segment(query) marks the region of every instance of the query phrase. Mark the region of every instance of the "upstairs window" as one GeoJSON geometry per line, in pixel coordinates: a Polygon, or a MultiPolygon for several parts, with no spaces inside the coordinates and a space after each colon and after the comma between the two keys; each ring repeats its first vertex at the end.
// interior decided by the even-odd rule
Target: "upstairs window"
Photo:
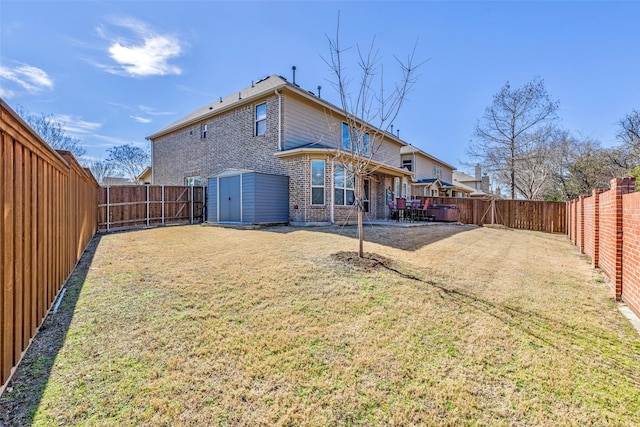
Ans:
{"type": "Polygon", "coordinates": [[[267,108],[267,104],[263,103],[255,106],[255,136],[267,135],[266,134],[267,125],[266,127],[267,108]]]}
{"type": "Polygon", "coordinates": [[[369,156],[371,151],[370,144],[370,134],[366,132],[362,138],[359,137],[361,133],[360,129],[353,129],[353,135],[355,139],[355,144],[360,144],[362,147],[354,146],[352,147],[351,135],[350,128],[347,123],[342,122],[342,149],[348,151],[354,150],[357,154],[359,148],[363,156],[369,156]]]}
{"type": "Polygon", "coordinates": [[[404,168],[408,170],[408,171],[412,171],[413,162],[412,159],[403,159],[402,162],[402,168],[404,168]]]}
{"type": "Polygon", "coordinates": [[[202,124],[201,127],[201,138],[204,139],[207,137],[208,124],[202,124]]]}
{"type": "Polygon", "coordinates": [[[442,169],[441,165],[435,164],[434,162],[433,167],[433,173],[434,177],[438,179],[442,179],[442,169]]]}
{"type": "Polygon", "coordinates": [[[350,130],[348,124],[343,122],[342,125],[342,149],[348,151],[352,150],[351,149],[351,145],[350,130]]]}

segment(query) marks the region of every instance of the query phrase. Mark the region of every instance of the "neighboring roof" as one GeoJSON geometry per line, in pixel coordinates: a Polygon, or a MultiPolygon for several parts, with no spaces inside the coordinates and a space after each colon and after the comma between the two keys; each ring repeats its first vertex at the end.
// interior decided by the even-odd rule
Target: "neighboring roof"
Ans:
{"type": "Polygon", "coordinates": [[[409,145],[402,146],[400,150],[401,154],[408,154],[415,153],[420,154],[426,157],[436,161],[449,168],[453,170],[457,169],[453,166],[433,156],[414,146],[409,144],[409,145]]]}
{"type": "Polygon", "coordinates": [[[436,178],[430,178],[426,179],[422,179],[418,180],[412,184],[432,184],[436,182],[437,182],[443,187],[451,187],[451,188],[455,187],[454,185],[441,180],[436,178]]]}
{"type": "Polygon", "coordinates": [[[129,178],[121,177],[103,177],[101,185],[105,186],[120,185],[130,185],[134,184],[129,178]]]}
{"type": "Polygon", "coordinates": [[[150,177],[151,175],[152,170],[151,167],[147,167],[137,178],[138,181],[144,180],[145,177],[150,177]]]}
{"type": "Polygon", "coordinates": [[[453,172],[454,181],[465,182],[481,182],[481,179],[479,180],[475,178],[475,177],[465,173],[457,171],[453,172]]]}

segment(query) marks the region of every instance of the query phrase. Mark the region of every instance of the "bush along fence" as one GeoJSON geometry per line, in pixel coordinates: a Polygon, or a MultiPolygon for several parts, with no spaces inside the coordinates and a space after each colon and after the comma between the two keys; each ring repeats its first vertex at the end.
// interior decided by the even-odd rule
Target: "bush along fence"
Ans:
{"type": "Polygon", "coordinates": [[[582,196],[578,199],[567,203],[568,217],[567,222],[568,234],[572,243],[591,259],[593,268],[600,268],[608,278],[612,292],[616,299],[624,301],[636,314],[640,315],[640,192],[634,192],[636,178],[618,178],[610,181],[610,190],[594,189],[591,196],[582,196]]]}
{"type": "Polygon", "coordinates": [[[139,227],[146,227],[170,224],[190,224],[202,222],[205,216],[205,187],[182,186],[146,185],[133,185],[129,186],[115,186],[101,187],[98,196],[98,222],[99,230],[106,231],[139,227]]]}
{"type": "Polygon", "coordinates": [[[0,204],[3,214],[0,219],[0,383],[3,391],[15,368],[23,356],[66,280],[72,272],[82,253],[97,231],[97,195],[98,185],[91,173],[81,167],[69,152],[53,150],[0,98],[0,204]]]}
{"type": "Polygon", "coordinates": [[[493,224],[503,225],[510,228],[540,231],[552,233],[566,233],[566,204],[562,202],[490,199],[431,197],[419,197],[423,200],[428,199],[430,204],[454,204],[458,206],[460,211],[460,222],[466,224],[484,225],[493,224]]]}

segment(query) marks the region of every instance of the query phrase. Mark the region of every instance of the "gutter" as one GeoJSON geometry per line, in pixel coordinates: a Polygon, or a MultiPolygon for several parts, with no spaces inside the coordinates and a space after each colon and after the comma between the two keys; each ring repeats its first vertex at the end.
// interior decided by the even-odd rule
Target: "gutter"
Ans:
{"type": "Polygon", "coordinates": [[[278,151],[282,151],[282,127],[281,129],[282,123],[282,94],[278,92],[278,89],[275,89],[275,93],[278,97],[278,147],[278,151]]]}

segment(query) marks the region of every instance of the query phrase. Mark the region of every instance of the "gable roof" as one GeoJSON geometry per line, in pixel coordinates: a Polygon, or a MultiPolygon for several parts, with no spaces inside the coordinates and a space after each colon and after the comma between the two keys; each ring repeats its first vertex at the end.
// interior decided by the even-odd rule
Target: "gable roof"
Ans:
{"type": "Polygon", "coordinates": [[[400,150],[401,154],[411,154],[416,153],[433,160],[453,170],[456,170],[456,167],[453,166],[433,156],[414,146],[410,144],[403,146],[400,150]]]}
{"type": "Polygon", "coordinates": [[[257,81],[247,88],[241,90],[234,94],[210,103],[198,109],[174,122],[157,132],[145,138],[151,140],[178,129],[200,121],[208,117],[213,116],[221,112],[250,102],[268,93],[270,93],[286,85],[287,81],[283,78],[275,75],[271,75],[257,81]]]}

